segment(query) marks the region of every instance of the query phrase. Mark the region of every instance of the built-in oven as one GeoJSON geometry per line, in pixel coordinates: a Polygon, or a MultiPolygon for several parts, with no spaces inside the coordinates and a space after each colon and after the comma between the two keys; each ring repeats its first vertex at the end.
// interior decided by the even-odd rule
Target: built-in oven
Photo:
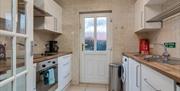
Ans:
{"type": "Polygon", "coordinates": [[[38,63],[37,66],[36,81],[36,91],[55,91],[58,87],[58,60],[59,59],[56,58],[52,59],[38,63]]]}

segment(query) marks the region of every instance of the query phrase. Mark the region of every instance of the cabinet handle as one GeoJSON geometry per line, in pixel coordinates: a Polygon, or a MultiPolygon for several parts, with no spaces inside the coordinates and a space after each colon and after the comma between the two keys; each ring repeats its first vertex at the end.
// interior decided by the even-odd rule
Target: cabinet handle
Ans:
{"type": "Polygon", "coordinates": [[[147,79],[146,78],[144,79],[145,83],[146,83],[153,89],[156,91],[162,91],[157,89],[153,86],[153,85],[149,83],[147,79]]]}
{"type": "Polygon", "coordinates": [[[58,19],[54,18],[54,23],[55,27],[54,25],[54,30],[57,31],[57,20],[58,19]]]}
{"type": "Polygon", "coordinates": [[[141,29],[143,26],[143,11],[141,11],[141,29]]]}
{"type": "Polygon", "coordinates": [[[139,88],[139,74],[138,76],[139,72],[139,69],[140,65],[139,65],[137,66],[136,67],[136,87],[139,88]]]}

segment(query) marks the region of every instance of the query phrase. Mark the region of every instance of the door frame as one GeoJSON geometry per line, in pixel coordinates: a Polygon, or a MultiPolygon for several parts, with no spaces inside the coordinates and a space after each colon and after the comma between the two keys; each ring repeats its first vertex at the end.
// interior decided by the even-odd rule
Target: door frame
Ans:
{"type": "Polygon", "coordinates": [[[7,84],[12,83],[12,85],[11,87],[13,91],[17,91],[16,89],[17,83],[17,79],[22,78],[20,77],[25,76],[26,78],[26,91],[33,91],[33,81],[32,77],[33,73],[32,74],[33,62],[32,48],[33,34],[33,10],[34,4],[33,0],[24,0],[26,3],[25,9],[26,11],[26,34],[17,33],[17,29],[18,13],[17,14],[18,8],[18,0],[11,0],[11,7],[12,27],[12,31],[8,31],[0,30],[0,36],[3,35],[8,37],[12,37],[12,64],[11,62],[12,67],[11,68],[12,72],[12,76],[0,82],[0,87],[6,86],[7,84]],[[16,47],[17,37],[20,38],[24,38],[26,39],[25,46],[26,46],[25,51],[26,51],[25,58],[25,70],[20,72],[21,73],[15,73],[17,72],[16,61],[16,47]]]}
{"type": "Polygon", "coordinates": [[[79,49],[80,53],[80,67],[79,72],[80,70],[79,75],[79,79],[80,77],[79,81],[80,83],[84,83],[85,81],[84,75],[86,74],[83,74],[83,67],[84,53],[83,49],[86,49],[84,48],[83,48],[82,44],[84,43],[84,30],[82,29],[84,29],[83,25],[85,25],[81,23],[83,23],[83,18],[86,17],[90,17],[94,16],[96,17],[100,16],[104,16],[108,17],[108,32],[107,36],[109,44],[108,42],[107,47],[109,57],[108,58],[110,64],[112,61],[112,43],[113,45],[112,41],[113,43],[112,38],[112,32],[113,34],[112,29],[112,12],[105,12],[101,13],[103,12],[97,13],[99,12],[93,13],[93,12],[91,13],[85,13],[79,14],[80,30],[80,51],[79,49]]]}

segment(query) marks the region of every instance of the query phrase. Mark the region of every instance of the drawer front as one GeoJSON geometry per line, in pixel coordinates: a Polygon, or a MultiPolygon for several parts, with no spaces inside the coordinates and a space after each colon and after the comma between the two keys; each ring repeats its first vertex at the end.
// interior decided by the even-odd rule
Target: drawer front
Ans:
{"type": "Polygon", "coordinates": [[[174,85],[174,81],[171,79],[152,69],[144,65],[142,65],[142,80],[141,78],[142,84],[142,91],[173,91],[175,90],[174,85]]]}

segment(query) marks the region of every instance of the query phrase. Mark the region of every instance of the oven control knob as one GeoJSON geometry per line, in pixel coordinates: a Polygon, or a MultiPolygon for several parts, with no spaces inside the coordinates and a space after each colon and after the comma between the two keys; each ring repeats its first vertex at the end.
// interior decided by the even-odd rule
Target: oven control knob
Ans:
{"type": "Polygon", "coordinates": [[[42,65],[42,67],[46,67],[46,65],[42,65]]]}
{"type": "Polygon", "coordinates": [[[55,64],[57,62],[54,61],[51,63],[55,64]]]}

